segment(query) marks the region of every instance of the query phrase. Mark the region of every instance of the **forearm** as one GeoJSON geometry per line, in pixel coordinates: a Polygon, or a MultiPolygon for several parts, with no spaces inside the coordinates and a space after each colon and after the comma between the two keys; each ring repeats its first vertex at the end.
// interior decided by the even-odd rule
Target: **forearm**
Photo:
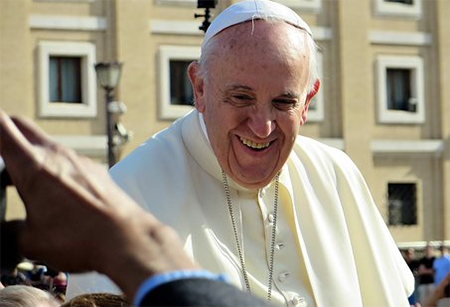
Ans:
{"type": "MultiPolygon", "coordinates": [[[[90,270],[96,270],[109,276],[122,290],[131,302],[142,284],[150,277],[171,272],[189,272],[194,269],[198,273],[200,268],[184,251],[181,241],[173,229],[163,224],[136,204],[130,197],[116,186],[103,167],[55,143],[42,131],[32,123],[21,119],[12,120],[0,109],[0,153],[4,158],[9,172],[25,204],[27,218],[16,225],[14,232],[14,246],[24,255],[31,259],[42,259],[49,265],[62,271],[79,272],[90,270]],[[28,166],[24,172],[23,165],[28,166]]],[[[190,302],[204,301],[206,305],[239,306],[245,305],[263,306],[263,302],[231,286],[199,274],[157,285],[156,292],[175,284],[196,284],[182,299],[190,302]],[[206,286],[196,287],[199,283],[207,286],[212,279],[213,291],[206,291],[206,286]],[[224,294],[218,297],[214,295],[216,291],[224,294]]],[[[179,288],[171,288],[170,293],[178,293],[179,288]]],[[[167,301],[177,299],[169,295],[167,301]]],[[[155,292],[146,292],[154,298],[155,292]]]]}

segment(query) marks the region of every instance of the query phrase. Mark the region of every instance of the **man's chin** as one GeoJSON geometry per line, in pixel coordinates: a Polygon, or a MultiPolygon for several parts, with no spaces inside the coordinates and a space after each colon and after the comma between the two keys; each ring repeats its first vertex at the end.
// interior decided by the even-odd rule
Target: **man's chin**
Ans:
{"type": "Polygon", "coordinates": [[[233,180],[241,186],[248,189],[258,189],[263,188],[269,184],[272,180],[272,178],[276,175],[275,173],[272,177],[270,174],[262,174],[251,172],[247,172],[237,176],[235,175],[229,175],[233,180]]]}

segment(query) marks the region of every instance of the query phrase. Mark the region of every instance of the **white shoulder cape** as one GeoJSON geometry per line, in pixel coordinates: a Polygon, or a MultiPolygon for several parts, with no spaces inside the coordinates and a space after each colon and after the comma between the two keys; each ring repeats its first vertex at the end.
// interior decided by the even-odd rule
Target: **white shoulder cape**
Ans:
{"type": "MultiPolygon", "coordinates": [[[[292,153],[283,169],[280,183],[288,190],[292,198],[299,243],[303,252],[305,264],[317,306],[361,306],[388,307],[409,306],[407,298],[414,288],[414,280],[384,222],[358,169],[345,153],[308,138],[299,136],[292,153]]],[[[162,221],[175,228],[185,243],[186,251],[204,267],[214,272],[226,272],[234,283],[241,284],[239,264],[233,249],[227,247],[234,245],[230,221],[223,216],[228,216],[221,178],[221,169],[201,128],[197,112],[193,111],[167,129],[153,136],[110,170],[114,180],[144,208],[162,221]]],[[[105,280],[97,278],[73,276],[69,283],[68,297],[87,291],[102,291],[113,289],[99,284],[105,280]]],[[[240,188],[232,183],[232,188],[240,188]]]]}

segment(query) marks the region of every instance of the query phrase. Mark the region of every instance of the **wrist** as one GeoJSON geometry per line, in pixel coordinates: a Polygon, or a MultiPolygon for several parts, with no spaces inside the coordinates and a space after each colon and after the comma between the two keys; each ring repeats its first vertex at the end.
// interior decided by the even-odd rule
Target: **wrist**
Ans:
{"type": "Polygon", "coordinates": [[[181,242],[173,229],[155,220],[151,215],[144,214],[135,220],[127,220],[126,226],[123,222],[117,226],[117,230],[111,235],[112,247],[104,250],[108,253],[100,258],[104,261],[101,266],[102,272],[110,277],[123,291],[130,301],[132,300],[139,287],[150,277],[159,274],[164,274],[168,272],[183,270],[196,270],[200,267],[192,261],[186,254],[183,249],[181,242]]]}

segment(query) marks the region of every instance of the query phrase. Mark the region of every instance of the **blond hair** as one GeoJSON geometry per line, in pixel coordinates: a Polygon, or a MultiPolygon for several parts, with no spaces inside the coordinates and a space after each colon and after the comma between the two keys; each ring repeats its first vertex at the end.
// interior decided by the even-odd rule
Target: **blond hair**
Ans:
{"type": "Polygon", "coordinates": [[[0,290],[0,306],[3,307],[55,307],[59,306],[59,305],[55,298],[48,292],[31,286],[23,285],[11,285],[13,286],[8,286],[0,290]]]}

